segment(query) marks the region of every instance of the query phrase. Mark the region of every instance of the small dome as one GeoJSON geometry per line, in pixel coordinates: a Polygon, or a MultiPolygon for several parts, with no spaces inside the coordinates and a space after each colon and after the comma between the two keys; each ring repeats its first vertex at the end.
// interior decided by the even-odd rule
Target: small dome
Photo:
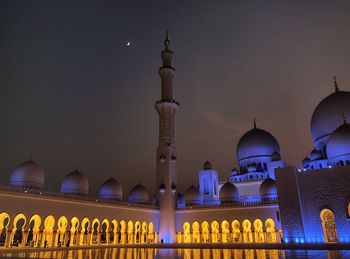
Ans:
{"type": "Polygon", "coordinates": [[[345,157],[350,157],[350,124],[343,122],[345,123],[334,131],[334,132],[329,139],[327,143],[326,150],[328,158],[332,160],[340,160],[345,157]]]}
{"type": "Polygon", "coordinates": [[[32,160],[28,160],[19,165],[12,173],[10,178],[10,182],[9,184],[10,186],[26,188],[33,189],[39,189],[43,188],[44,184],[45,175],[43,170],[36,162],[32,160]]]}
{"type": "Polygon", "coordinates": [[[253,164],[249,164],[247,168],[248,172],[256,172],[257,170],[256,166],[253,164]]]}
{"type": "Polygon", "coordinates": [[[239,191],[235,185],[229,182],[226,182],[221,188],[219,192],[219,195],[221,203],[227,203],[234,202],[238,202],[240,199],[239,191]]]}
{"type": "Polygon", "coordinates": [[[206,170],[211,170],[212,168],[212,164],[208,161],[206,161],[203,166],[203,169],[206,170]]]}
{"type": "Polygon", "coordinates": [[[185,207],[185,204],[184,195],[180,193],[178,193],[177,198],[177,207],[181,208],[185,207]]]}
{"type": "Polygon", "coordinates": [[[239,171],[235,168],[234,167],[231,171],[230,176],[235,176],[239,174],[239,171]]]}
{"type": "Polygon", "coordinates": [[[312,115],[311,124],[311,131],[314,142],[315,148],[321,151],[331,135],[342,123],[339,118],[341,114],[344,114],[346,118],[350,118],[350,105],[349,107],[350,99],[350,92],[346,91],[336,91],[331,94],[322,100],[317,106],[312,115]]]}
{"type": "Polygon", "coordinates": [[[119,182],[112,177],[110,178],[104,182],[100,189],[99,193],[99,197],[102,199],[109,200],[122,200],[122,195],[123,193],[122,186],[118,183],[119,182]]]}
{"type": "Polygon", "coordinates": [[[271,160],[274,161],[280,161],[281,159],[281,157],[279,153],[275,151],[275,153],[274,151],[271,155],[271,160]]]}
{"type": "Polygon", "coordinates": [[[258,163],[265,162],[271,159],[271,154],[275,152],[280,153],[280,149],[279,145],[277,141],[271,134],[264,130],[256,128],[254,128],[243,135],[240,139],[237,146],[237,158],[239,163],[242,168],[252,163],[258,163]]]}
{"type": "Polygon", "coordinates": [[[310,154],[310,156],[309,156],[311,161],[314,161],[322,159],[322,153],[318,150],[314,149],[310,154]]]}
{"type": "Polygon", "coordinates": [[[201,205],[203,201],[203,199],[202,195],[198,189],[193,185],[192,185],[185,191],[184,196],[185,204],[188,205],[201,205]]]}
{"type": "Polygon", "coordinates": [[[82,196],[88,195],[89,188],[89,184],[88,180],[83,173],[77,170],[75,170],[66,176],[63,181],[61,185],[61,193],[65,194],[66,195],[84,195],[82,196]]]}
{"type": "Polygon", "coordinates": [[[259,190],[260,195],[263,199],[266,198],[270,199],[273,198],[277,198],[277,192],[276,181],[270,178],[266,178],[261,184],[259,190]]]}
{"type": "Polygon", "coordinates": [[[150,202],[150,195],[146,188],[142,185],[141,184],[137,184],[129,193],[128,200],[129,203],[140,204],[149,204],[150,202]]]}
{"type": "Polygon", "coordinates": [[[309,163],[312,161],[307,157],[305,157],[302,162],[302,167],[305,168],[309,167],[309,163]]]}

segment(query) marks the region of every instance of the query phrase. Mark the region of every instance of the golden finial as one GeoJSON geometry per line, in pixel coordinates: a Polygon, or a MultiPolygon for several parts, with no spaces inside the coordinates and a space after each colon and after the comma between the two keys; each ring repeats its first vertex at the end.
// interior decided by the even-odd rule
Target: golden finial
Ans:
{"type": "Polygon", "coordinates": [[[340,91],[339,90],[338,84],[337,81],[337,77],[335,76],[333,76],[334,87],[336,92],[340,91]]]}

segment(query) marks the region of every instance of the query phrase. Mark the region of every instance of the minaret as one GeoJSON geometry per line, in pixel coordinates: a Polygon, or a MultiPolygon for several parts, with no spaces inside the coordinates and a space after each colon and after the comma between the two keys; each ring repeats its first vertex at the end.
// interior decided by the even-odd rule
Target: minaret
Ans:
{"type": "Polygon", "coordinates": [[[173,243],[175,240],[175,215],[176,193],[176,186],[177,182],[176,175],[176,157],[175,134],[175,115],[180,103],[173,100],[172,89],[172,80],[175,70],[171,64],[173,52],[169,49],[170,45],[167,31],[164,43],[165,48],[161,53],[163,64],[159,69],[159,74],[161,78],[161,99],[156,102],[155,107],[159,116],[159,144],[157,150],[157,172],[156,187],[158,204],[160,208],[159,229],[159,240],[162,240],[167,243],[173,243]]]}

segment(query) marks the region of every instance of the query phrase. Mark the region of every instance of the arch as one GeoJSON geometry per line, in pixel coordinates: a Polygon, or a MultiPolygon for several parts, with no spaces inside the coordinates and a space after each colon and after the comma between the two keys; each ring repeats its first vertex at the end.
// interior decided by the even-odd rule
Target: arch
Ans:
{"type": "Polygon", "coordinates": [[[200,227],[198,222],[196,221],[195,220],[192,224],[192,242],[199,243],[200,241],[200,227]]]}
{"type": "Polygon", "coordinates": [[[218,237],[219,233],[219,223],[216,221],[212,221],[211,226],[211,233],[212,241],[213,243],[217,243],[219,241],[218,237]]]}
{"type": "Polygon", "coordinates": [[[128,244],[132,244],[133,242],[133,237],[134,225],[133,221],[129,220],[127,224],[127,240],[128,244]]]}
{"type": "Polygon", "coordinates": [[[135,222],[134,239],[134,243],[140,243],[141,226],[141,225],[139,221],[137,221],[135,222]]]}
{"type": "Polygon", "coordinates": [[[202,242],[206,243],[209,242],[209,223],[207,221],[203,221],[201,224],[202,238],[202,242]]]}
{"type": "Polygon", "coordinates": [[[263,225],[263,224],[261,219],[255,219],[254,223],[253,221],[254,231],[254,236],[255,242],[264,242],[263,225]]]}
{"type": "Polygon", "coordinates": [[[275,228],[275,223],[273,219],[269,218],[265,220],[266,234],[266,241],[269,242],[276,242],[277,240],[277,236],[275,228]]]}
{"type": "Polygon", "coordinates": [[[7,243],[9,235],[8,231],[8,227],[10,223],[10,216],[6,212],[2,212],[1,214],[0,212],[0,246],[5,246],[9,245],[7,243]]]}
{"type": "Polygon", "coordinates": [[[246,242],[250,242],[254,241],[252,239],[251,227],[251,223],[248,219],[244,219],[246,220],[243,220],[242,224],[243,230],[243,241],[246,242]]]}
{"type": "Polygon", "coordinates": [[[121,234],[120,242],[121,244],[125,244],[127,239],[126,238],[126,228],[127,226],[125,220],[121,220],[120,223],[120,236],[121,234]]]}
{"type": "Polygon", "coordinates": [[[118,223],[119,222],[115,219],[114,218],[111,222],[110,226],[110,230],[113,234],[114,235],[110,235],[110,242],[114,244],[116,244],[120,242],[120,229],[118,223]],[[119,233],[118,231],[119,228],[119,233]]]}
{"type": "Polygon", "coordinates": [[[58,220],[57,225],[57,231],[55,241],[55,245],[59,246],[63,246],[67,245],[67,241],[68,239],[66,231],[67,231],[68,224],[68,220],[65,216],[61,216],[58,220]]]}
{"type": "Polygon", "coordinates": [[[70,235],[70,239],[69,237],[70,242],[70,246],[73,246],[79,244],[79,225],[80,221],[79,221],[78,217],[73,217],[70,222],[71,222],[70,235]]]}
{"type": "Polygon", "coordinates": [[[183,237],[184,243],[189,243],[191,242],[190,227],[190,223],[188,222],[184,222],[183,226],[183,230],[184,238],[183,237]]]}
{"type": "Polygon", "coordinates": [[[100,243],[104,243],[109,244],[110,238],[110,225],[109,220],[105,218],[102,222],[101,226],[101,230],[100,243]]]}
{"type": "Polygon", "coordinates": [[[90,244],[99,244],[100,242],[100,220],[98,218],[94,218],[91,224],[92,229],[91,230],[90,244]]]}
{"type": "Polygon", "coordinates": [[[26,216],[22,213],[20,213],[16,215],[13,221],[13,226],[11,235],[10,240],[10,244],[12,245],[19,246],[23,246],[23,243],[25,243],[24,233],[27,220],[26,216]]]}
{"type": "Polygon", "coordinates": [[[237,220],[233,220],[231,224],[232,230],[232,237],[234,242],[239,242],[241,241],[241,237],[240,222],[237,220]]]}
{"type": "Polygon", "coordinates": [[[227,243],[229,239],[230,227],[229,222],[227,220],[223,220],[225,221],[222,221],[221,226],[222,239],[221,239],[223,243],[227,243]]]}
{"type": "Polygon", "coordinates": [[[147,230],[148,232],[147,226],[147,222],[143,221],[141,227],[141,243],[146,243],[147,241],[147,230]]]}
{"type": "Polygon", "coordinates": [[[26,245],[35,246],[35,247],[38,246],[39,237],[40,233],[41,218],[38,214],[34,214],[30,219],[29,221],[27,237],[25,243],[26,245]]]}
{"type": "Polygon", "coordinates": [[[86,216],[81,222],[80,232],[79,245],[85,245],[89,244],[89,230],[91,222],[90,221],[86,216]]]}
{"type": "Polygon", "coordinates": [[[154,225],[153,221],[152,223],[151,221],[148,225],[148,242],[150,243],[154,243],[155,241],[154,225]]]}
{"type": "Polygon", "coordinates": [[[45,247],[46,246],[50,247],[54,245],[53,243],[54,241],[53,230],[54,232],[55,218],[51,215],[49,215],[45,218],[44,223],[44,228],[42,236],[42,243],[41,245],[45,247]]]}
{"type": "Polygon", "coordinates": [[[331,210],[327,209],[323,209],[320,214],[320,216],[322,223],[322,227],[324,235],[324,238],[325,242],[329,243],[332,242],[338,242],[338,238],[336,226],[334,218],[334,214],[331,210]]]}

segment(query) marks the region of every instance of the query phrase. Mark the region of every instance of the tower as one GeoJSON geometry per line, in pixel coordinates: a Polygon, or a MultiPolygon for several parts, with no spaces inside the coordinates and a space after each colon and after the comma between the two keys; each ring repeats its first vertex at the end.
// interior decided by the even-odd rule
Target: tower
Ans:
{"type": "Polygon", "coordinates": [[[156,184],[157,198],[158,204],[160,208],[159,229],[160,240],[169,243],[173,243],[175,239],[175,215],[176,193],[176,185],[177,181],[176,176],[176,157],[175,134],[175,114],[180,104],[174,100],[172,94],[172,81],[175,70],[171,64],[173,52],[169,49],[170,45],[167,31],[164,43],[165,48],[161,53],[162,63],[162,67],[159,68],[159,73],[161,80],[161,99],[156,102],[155,107],[159,116],[159,142],[157,150],[156,184]]]}

